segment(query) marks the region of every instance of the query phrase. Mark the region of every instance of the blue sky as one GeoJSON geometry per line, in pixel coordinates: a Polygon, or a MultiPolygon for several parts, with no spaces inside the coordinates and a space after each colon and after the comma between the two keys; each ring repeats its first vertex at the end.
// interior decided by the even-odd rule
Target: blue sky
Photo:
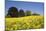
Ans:
{"type": "Polygon", "coordinates": [[[6,8],[6,14],[8,10],[10,7],[17,7],[19,9],[17,10],[22,9],[25,11],[28,10],[32,11],[32,13],[38,13],[42,15],[43,15],[44,11],[43,13],[44,9],[44,3],[36,2],[29,2],[17,1],[6,1],[6,6],[5,4],[6,8]]]}

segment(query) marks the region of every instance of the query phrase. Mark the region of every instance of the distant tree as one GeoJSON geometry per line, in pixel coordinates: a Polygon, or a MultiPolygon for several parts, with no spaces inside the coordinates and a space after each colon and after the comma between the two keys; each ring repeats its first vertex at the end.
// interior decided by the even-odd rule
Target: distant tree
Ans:
{"type": "Polygon", "coordinates": [[[26,16],[31,16],[31,11],[27,10],[26,12],[26,16]]]}
{"type": "Polygon", "coordinates": [[[16,17],[18,17],[18,9],[15,7],[10,7],[8,11],[8,12],[7,16],[16,17]]]}
{"type": "Polygon", "coordinates": [[[20,9],[19,13],[19,17],[21,17],[25,16],[24,10],[22,9],[20,9]]]}
{"type": "Polygon", "coordinates": [[[37,15],[37,16],[41,14],[35,13],[31,14],[33,15],[37,15]]]}

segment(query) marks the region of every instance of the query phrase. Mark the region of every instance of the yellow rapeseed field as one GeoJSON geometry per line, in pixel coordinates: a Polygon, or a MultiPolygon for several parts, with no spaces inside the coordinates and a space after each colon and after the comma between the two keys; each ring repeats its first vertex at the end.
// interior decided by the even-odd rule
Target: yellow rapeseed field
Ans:
{"type": "Polygon", "coordinates": [[[6,18],[6,23],[5,27],[6,25],[6,29],[7,31],[10,30],[19,30],[32,29],[37,29],[44,28],[44,17],[42,16],[25,16],[25,17],[13,18],[6,18]]]}

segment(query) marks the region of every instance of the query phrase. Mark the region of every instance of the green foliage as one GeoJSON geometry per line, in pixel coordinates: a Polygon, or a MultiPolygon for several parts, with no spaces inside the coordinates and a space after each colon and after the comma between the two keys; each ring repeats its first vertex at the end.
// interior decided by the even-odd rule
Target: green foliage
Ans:
{"type": "Polygon", "coordinates": [[[8,11],[7,17],[8,16],[10,15],[12,17],[18,17],[18,9],[15,7],[10,7],[8,11]]]}
{"type": "Polygon", "coordinates": [[[25,14],[24,10],[20,9],[19,13],[19,17],[21,17],[25,16],[25,14]]]}
{"type": "Polygon", "coordinates": [[[41,14],[35,13],[31,14],[35,16],[37,15],[38,16],[41,14]]]}
{"type": "Polygon", "coordinates": [[[31,11],[27,10],[25,13],[23,9],[20,9],[18,13],[18,9],[15,7],[11,7],[8,9],[8,13],[6,17],[21,17],[28,16],[35,15],[39,15],[41,14],[33,13],[32,15],[31,11]]]}
{"type": "Polygon", "coordinates": [[[31,16],[31,11],[27,10],[29,11],[26,11],[26,16],[31,16]]]}

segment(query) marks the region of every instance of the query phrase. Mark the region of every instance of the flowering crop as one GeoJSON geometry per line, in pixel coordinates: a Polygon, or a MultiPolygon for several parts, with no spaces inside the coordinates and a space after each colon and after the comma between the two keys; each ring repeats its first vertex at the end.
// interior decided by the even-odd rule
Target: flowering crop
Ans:
{"type": "Polygon", "coordinates": [[[26,17],[14,18],[6,18],[6,23],[5,27],[6,25],[6,29],[7,31],[10,30],[19,30],[32,29],[37,29],[44,28],[44,17],[42,16],[26,16],[26,17]]]}

